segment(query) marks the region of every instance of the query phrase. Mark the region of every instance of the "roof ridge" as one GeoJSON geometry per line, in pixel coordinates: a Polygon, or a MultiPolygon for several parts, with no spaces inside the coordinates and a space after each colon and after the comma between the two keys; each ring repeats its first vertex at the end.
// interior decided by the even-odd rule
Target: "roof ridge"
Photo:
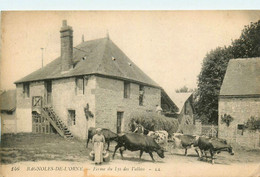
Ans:
{"type": "MultiPolygon", "coordinates": [[[[124,55],[126,60],[132,64],[130,65],[135,65],[133,66],[137,69],[137,73],[138,71],[140,75],[141,73],[141,75],[146,77],[146,79],[148,79],[154,83],[153,85],[155,85],[159,86],[159,84],[158,84],[152,79],[135,64],[122,50],[112,41],[111,40],[112,45],[114,45],[117,49],[118,50],[124,55]]],[[[136,77],[138,75],[136,74],[133,68],[131,68],[132,72],[133,70],[134,72],[133,72],[136,77]]]]}
{"type": "Polygon", "coordinates": [[[260,57],[253,57],[249,58],[235,58],[229,59],[233,61],[240,60],[249,60],[256,59],[260,59],[260,57]]]}
{"type": "Polygon", "coordinates": [[[75,46],[73,52],[73,68],[65,73],[61,73],[61,60],[60,56],[49,63],[45,66],[31,73],[19,80],[15,82],[15,84],[40,80],[63,78],[72,77],[81,75],[96,74],[100,74],[106,76],[112,76],[118,78],[122,78],[142,83],[147,84],[151,86],[160,87],[156,82],[147,75],[110,39],[106,38],[100,38],[89,41],[83,42],[75,46]],[[114,57],[118,60],[112,61],[112,57],[114,57]]]}
{"type": "Polygon", "coordinates": [[[101,66],[104,55],[107,44],[107,41],[110,39],[106,38],[105,43],[103,49],[103,51],[99,53],[103,54],[102,55],[99,60],[99,63],[97,65],[95,70],[98,71],[101,66]]]}

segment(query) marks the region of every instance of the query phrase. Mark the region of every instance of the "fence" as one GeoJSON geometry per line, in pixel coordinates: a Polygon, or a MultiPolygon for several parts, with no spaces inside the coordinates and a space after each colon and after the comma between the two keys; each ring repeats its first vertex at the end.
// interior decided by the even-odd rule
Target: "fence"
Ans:
{"type": "Polygon", "coordinates": [[[218,137],[218,126],[210,125],[202,125],[201,128],[201,135],[205,135],[209,137],[218,137]]]}
{"type": "Polygon", "coordinates": [[[200,121],[197,121],[195,122],[196,130],[194,133],[194,134],[199,135],[205,135],[209,137],[218,137],[218,126],[214,125],[202,125],[200,121]]]}
{"type": "Polygon", "coordinates": [[[222,131],[218,133],[218,126],[212,125],[202,125],[200,121],[198,121],[194,124],[196,125],[196,130],[194,133],[194,134],[199,135],[205,135],[209,137],[217,137],[222,138],[227,140],[227,142],[233,145],[238,145],[242,147],[253,148],[251,149],[256,149],[260,148],[260,131],[249,131],[247,130],[242,133],[240,129],[239,131],[236,126],[233,130],[230,126],[229,129],[233,131],[222,131]]]}

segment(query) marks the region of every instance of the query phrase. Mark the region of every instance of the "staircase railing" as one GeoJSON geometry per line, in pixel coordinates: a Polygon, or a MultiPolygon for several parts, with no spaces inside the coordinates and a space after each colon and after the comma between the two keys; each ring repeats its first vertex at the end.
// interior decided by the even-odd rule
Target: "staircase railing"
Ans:
{"type": "Polygon", "coordinates": [[[63,122],[57,115],[51,107],[43,107],[41,113],[42,111],[42,116],[44,116],[50,123],[61,136],[67,138],[72,138],[73,136],[71,132],[70,132],[68,128],[63,122]]]}

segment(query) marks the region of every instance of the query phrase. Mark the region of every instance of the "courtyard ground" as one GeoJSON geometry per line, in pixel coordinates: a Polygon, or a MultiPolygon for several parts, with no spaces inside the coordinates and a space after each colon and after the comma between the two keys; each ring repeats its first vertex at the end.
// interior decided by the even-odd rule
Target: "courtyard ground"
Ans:
{"type": "MultiPolygon", "coordinates": [[[[1,141],[1,148],[0,152],[2,168],[5,167],[4,171],[14,175],[19,172],[11,169],[18,166],[19,170],[24,170],[24,174],[29,173],[29,175],[36,173],[38,177],[40,175],[39,171],[36,167],[53,167],[53,174],[57,172],[56,177],[58,174],[67,176],[68,170],[55,171],[58,165],[61,169],[67,167],[74,167],[78,170],[70,171],[71,175],[70,176],[82,174],[95,175],[99,176],[108,173],[118,176],[131,176],[135,174],[143,176],[199,176],[242,176],[244,175],[249,176],[255,173],[260,176],[260,150],[247,150],[239,148],[234,148],[235,154],[233,157],[226,152],[223,152],[218,155],[214,166],[209,162],[198,160],[195,152],[190,150],[187,157],[183,155],[185,150],[173,150],[172,153],[168,152],[165,153],[165,158],[161,159],[156,153],[153,153],[156,162],[152,162],[150,156],[145,153],[140,161],[139,157],[139,152],[124,151],[124,160],[122,160],[118,151],[116,154],[115,159],[110,161],[109,163],[105,163],[101,166],[95,166],[93,162],[89,160],[88,155],[92,146],[90,142],[89,148],[85,148],[85,141],[81,141],[76,139],[67,140],[56,134],[45,135],[37,134],[17,134],[15,135],[9,134],[7,135],[3,135],[1,141]],[[27,167],[35,167],[31,170],[27,167]],[[108,171],[110,167],[112,170],[108,171]]],[[[110,150],[114,149],[115,143],[111,143],[110,150]]]]}

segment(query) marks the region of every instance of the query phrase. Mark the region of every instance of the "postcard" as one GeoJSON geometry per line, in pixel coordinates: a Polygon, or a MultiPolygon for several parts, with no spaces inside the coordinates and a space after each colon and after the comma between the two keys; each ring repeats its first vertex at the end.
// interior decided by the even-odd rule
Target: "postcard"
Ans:
{"type": "Polygon", "coordinates": [[[116,176],[123,177],[138,176],[142,177],[159,176],[179,177],[183,176],[260,176],[260,109],[259,74],[260,68],[260,11],[226,11],[1,11],[1,94],[0,98],[1,120],[1,158],[0,177],[34,176],[77,177],[116,176]]]}

